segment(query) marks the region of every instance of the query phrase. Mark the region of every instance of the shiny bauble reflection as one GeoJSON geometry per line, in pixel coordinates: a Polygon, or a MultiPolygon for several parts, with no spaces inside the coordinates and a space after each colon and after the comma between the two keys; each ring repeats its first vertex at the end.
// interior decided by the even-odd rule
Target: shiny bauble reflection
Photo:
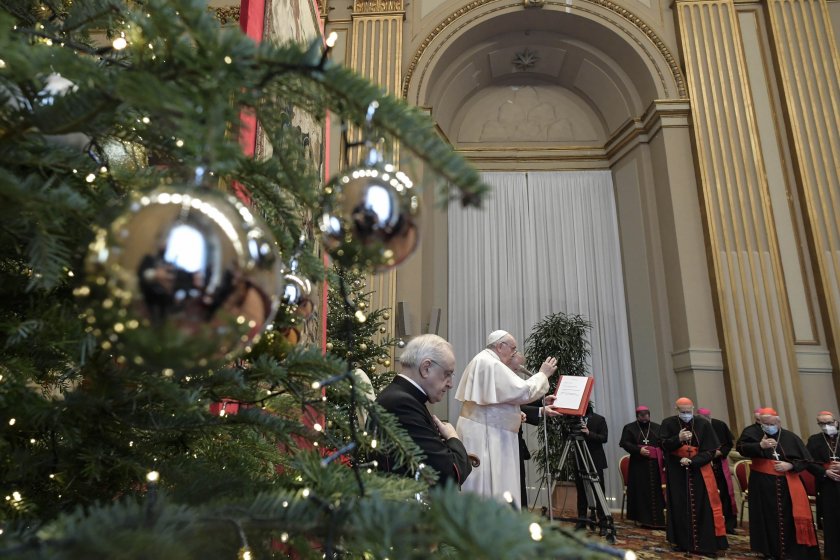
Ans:
{"type": "Polygon", "coordinates": [[[90,331],[100,336],[103,348],[110,350],[120,360],[157,367],[182,368],[202,367],[232,359],[249,349],[273,318],[278,308],[283,266],[272,235],[262,221],[237,199],[209,190],[179,191],[173,188],[164,188],[139,198],[107,228],[97,230],[86,262],[87,284],[76,291],[89,299],[89,305],[83,315],[90,331]]]}
{"type": "Polygon", "coordinates": [[[311,296],[312,290],[312,284],[308,279],[299,275],[295,270],[284,275],[284,285],[281,300],[285,306],[287,313],[296,315],[304,319],[308,319],[314,313],[314,303],[311,296]]]}
{"type": "Polygon", "coordinates": [[[319,223],[325,248],[336,261],[346,266],[356,265],[381,271],[394,267],[406,259],[416,248],[419,238],[418,222],[419,210],[419,201],[410,179],[391,165],[377,165],[356,168],[336,178],[327,185],[323,202],[323,213],[319,223]]]}

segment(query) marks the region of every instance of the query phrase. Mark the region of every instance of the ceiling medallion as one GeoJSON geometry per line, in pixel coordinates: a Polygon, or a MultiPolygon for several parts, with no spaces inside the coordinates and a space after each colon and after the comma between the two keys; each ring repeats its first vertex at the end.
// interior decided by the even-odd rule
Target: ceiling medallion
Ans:
{"type": "Polygon", "coordinates": [[[533,68],[539,59],[538,52],[526,47],[524,50],[515,54],[512,62],[517,71],[527,71],[533,68]]]}

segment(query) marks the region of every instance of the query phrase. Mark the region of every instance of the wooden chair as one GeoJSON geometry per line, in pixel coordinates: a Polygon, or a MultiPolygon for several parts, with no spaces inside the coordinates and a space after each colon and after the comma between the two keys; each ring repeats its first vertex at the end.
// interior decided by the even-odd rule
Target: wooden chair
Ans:
{"type": "Polygon", "coordinates": [[[625,513],[625,507],[627,491],[627,487],[629,472],[629,463],[630,455],[624,455],[619,460],[619,470],[621,475],[623,486],[623,493],[620,512],[622,520],[624,519],[625,513]]]}
{"type": "Polygon", "coordinates": [[[744,512],[748,506],[748,485],[751,461],[752,460],[742,460],[735,463],[734,470],[735,474],[740,490],[741,499],[740,503],[739,526],[743,526],[743,520],[744,512]]]}

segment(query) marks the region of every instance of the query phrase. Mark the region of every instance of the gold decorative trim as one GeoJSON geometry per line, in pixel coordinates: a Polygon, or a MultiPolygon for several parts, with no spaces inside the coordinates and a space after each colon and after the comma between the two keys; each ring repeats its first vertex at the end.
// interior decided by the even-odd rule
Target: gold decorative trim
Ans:
{"type": "Polygon", "coordinates": [[[648,107],[640,118],[629,119],[614,132],[604,144],[604,150],[611,163],[618,161],[640,143],[649,143],[651,138],[655,137],[662,128],[690,128],[689,120],[691,112],[689,101],[682,99],[675,100],[654,100],[648,107]]]}
{"type": "Polygon", "coordinates": [[[376,13],[396,13],[405,11],[404,0],[354,0],[352,11],[354,15],[370,15],[376,13]]]}
{"type": "Polygon", "coordinates": [[[238,24],[240,20],[240,6],[236,5],[237,6],[229,6],[213,8],[207,8],[215,12],[215,16],[222,26],[224,25],[236,23],[238,24]]]}
{"type": "MultiPolygon", "coordinates": [[[[668,65],[677,88],[680,98],[688,98],[684,76],[676,60],[668,48],[651,27],[639,17],[630,11],[608,0],[581,0],[609,10],[630,23],[647,37],[657,49],[668,65]]],[[[420,44],[410,62],[404,79],[402,91],[403,97],[407,99],[410,82],[422,56],[435,38],[457,19],[479,8],[494,2],[498,0],[474,0],[453,12],[437,25],[420,44]]],[[[546,2],[546,6],[555,6],[563,10],[573,9],[586,12],[596,16],[603,17],[591,10],[584,9],[577,3],[546,2]]],[[[651,60],[660,75],[660,80],[664,83],[659,67],[637,39],[633,37],[633,41],[640,45],[651,60]]],[[[520,7],[521,3],[513,3],[494,9],[490,13],[512,7],[520,7]]],[[[614,21],[608,20],[626,32],[628,31],[621,27],[614,21]]],[[[473,22],[471,21],[459,27],[459,29],[473,22]]]]}

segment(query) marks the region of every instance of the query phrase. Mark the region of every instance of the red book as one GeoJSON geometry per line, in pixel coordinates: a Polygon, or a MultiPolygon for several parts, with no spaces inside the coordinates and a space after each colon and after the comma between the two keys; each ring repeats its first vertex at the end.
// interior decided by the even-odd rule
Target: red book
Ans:
{"type": "Polygon", "coordinates": [[[558,381],[557,388],[555,392],[555,400],[552,406],[557,412],[569,415],[582,416],[586,410],[594,384],[594,377],[582,376],[561,375],[558,381]]]}

